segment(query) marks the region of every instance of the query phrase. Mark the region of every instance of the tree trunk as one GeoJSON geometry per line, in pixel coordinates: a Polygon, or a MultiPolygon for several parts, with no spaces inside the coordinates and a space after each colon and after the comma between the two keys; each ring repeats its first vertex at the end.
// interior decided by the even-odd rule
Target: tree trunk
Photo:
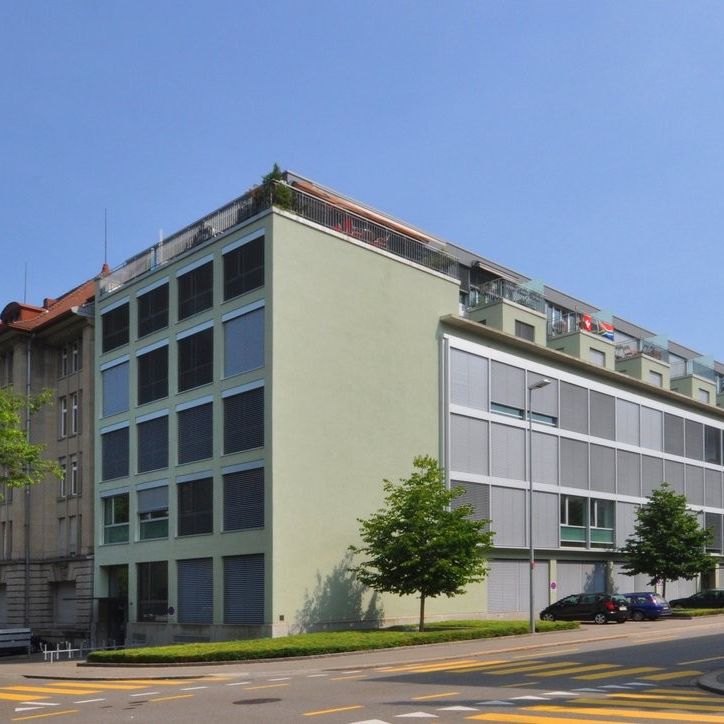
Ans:
{"type": "Polygon", "coordinates": [[[420,596],[420,606],[419,631],[422,632],[425,630],[424,627],[425,603],[425,597],[422,593],[420,596]]]}
{"type": "Polygon", "coordinates": [[[667,580],[665,579],[663,579],[662,584],[662,598],[666,599],[666,586],[667,580]]]}

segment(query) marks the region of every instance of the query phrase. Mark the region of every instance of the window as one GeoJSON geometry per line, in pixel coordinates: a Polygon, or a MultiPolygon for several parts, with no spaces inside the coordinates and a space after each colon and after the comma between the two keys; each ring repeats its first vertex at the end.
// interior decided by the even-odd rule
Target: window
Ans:
{"type": "Polygon", "coordinates": [[[168,561],[137,563],[137,589],[138,593],[137,612],[138,621],[166,621],[168,614],[168,561]]]}
{"type": "Polygon", "coordinates": [[[566,546],[574,546],[581,547],[586,545],[587,535],[587,499],[582,497],[562,495],[560,501],[560,531],[561,545],[566,546]]]}
{"type": "Polygon", "coordinates": [[[224,515],[224,531],[264,527],[264,467],[250,469],[223,475],[224,515]]]}
{"type": "Polygon", "coordinates": [[[601,367],[606,367],[606,356],[604,352],[593,348],[589,348],[589,361],[594,365],[601,367]]]}
{"type": "Polygon", "coordinates": [[[169,288],[168,282],[145,293],[138,297],[137,305],[138,317],[138,336],[142,337],[168,326],[169,288]]]}
{"type": "Polygon", "coordinates": [[[491,374],[491,390],[490,394],[491,404],[491,409],[509,414],[515,414],[523,419],[526,404],[525,395],[525,373],[523,369],[495,361],[493,361],[490,368],[491,374]]]}
{"type": "Polygon", "coordinates": [[[213,432],[212,403],[206,403],[178,412],[178,464],[209,458],[213,455],[213,432]]]}
{"type": "Polygon", "coordinates": [[[201,559],[181,560],[177,561],[178,617],[178,622],[184,624],[209,624],[213,622],[213,558],[203,558],[201,559]]]}
{"type": "Polygon", "coordinates": [[[76,434],[80,431],[79,416],[79,392],[75,392],[70,394],[71,406],[71,434],[76,434]]]}
{"type": "Polygon", "coordinates": [[[242,393],[224,398],[224,453],[237,452],[264,446],[264,387],[259,387],[242,393]]]}
{"type": "Polygon", "coordinates": [[[59,350],[58,367],[58,376],[61,378],[67,376],[69,371],[68,360],[68,349],[67,345],[63,345],[59,350]]]}
{"type": "Polygon", "coordinates": [[[721,451],[721,431],[717,428],[705,426],[704,431],[705,457],[706,462],[717,464],[721,464],[722,458],[721,451]]]}
{"type": "Polygon", "coordinates": [[[523,419],[525,414],[524,410],[517,408],[493,402],[490,406],[491,411],[497,413],[511,416],[519,419],[523,419]]]}
{"type": "Polygon", "coordinates": [[[119,429],[101,434],[102,480],[109,480],[127,476],[129,472],[129,428],[126,426],[119,429]]]}
{"type": "Polygon", "coordinates": [[[128,360],[104,369],[101,371],[103,400],[102,403],[102,413],[104,417],[121,413],[129,410],[129,365],[128,360]]]}
{"type": "Polygon", "coordinates": [[[224,624],[260,624],[264,622],[264,554],[254,554],[252,555],[229,556],[223,558],[224,569],[224,624]]]}
{"type": "Polygon", "coordinates": [[[535,326],[522,322],[518,320],[515,320],[515,336],[526,340],[531,342],[535,342],[535,326]]]}
{"type": "Polygon", "coordinates": [[[264,286],[264,237],[262,236],[246,243],[239,247],[224,254],[224,301],[264,286]]]}
{"type": "Polygon", "coordinates": [[[59,437],[63,438],[67,436],[68,426],[68,406],[66,397],[61,397],[59,400],[58,412],[59,416],[59,437]]]}
{"type": "Polygon", "coordinates": [[[164,485],[148,489],[138,491],[137,496],[139,524],[139,540],[145,540],[167,538],[168,534],[168,486],[164,485]]]}
{"type": "Polygon", "coordinates": [[[260,308],[228,320],[224,324],[224,375],[227,377],[263,367],[264,363],[264,309],[260,308]]]}
{"type": "Polygon", "coordinates": [[[127,344],[129,340],[129,303],[125,303],[107,312],[101,312],[102,316],[102,352],[106,352],[121,346],[127,344]]]}
{"type": "Polygon", "coordinates": [[[6,352],[0,353],[0,387],[10,386],[13,382],[13,376],[14,356],[13,349],[6,352]]]}
{"type": "Polygon", "coordinates": [[[78,524],[79,516],[68,516],[68,555],[76,555],[78,552],[78,545],[79,529],[78,524]]]}
{"type": "Polygon", "coordinates": [[[178,319],[182,320],[211,307],[213,303],[213,262],[208,262],[179,276],[177,281],[178,287],[178,319]]]}
{"type": "Polygon", "coordinates": [[[67,468],[66,457],[59,458],[59,466],[61,470],[61,475],[59,481],[59,497],[65,497],[67,494],[67,468]]]}
{"type": "Polygon", "coordinates": [[[103,498],[104,528],[104,544],[114,543],[128,542],[129,538],[129,493],[110,496],[103,498]]]}
{"type": "Polygon", "coordinates": [[[168,345],[164,345],[156,349],[138,356],[138,404],[144,404],[155,400],[164,398],[168,396],[168,345]]]}
{"type": "Polygon", "coordinates": [[[65,517],[58,518],[57,536],[57,549],[58,555],[62,557],[66,555],[67,540],[66,519],[65,517]]]}
{"type": "Polygon", "coordinates": [[[181,536],[210,533],[213,531],[213,479],[209,477],[177,484],[178,500],[178,535],[181,536]]]}
{"type": "Polygon", "coordinates": [[[590,542],[592,547],[597,547],[610,546],[614,544],[614,518],[615,506],[614,501],[610,500],[590,499],[590,542]]]}
{"type": "Polygon", "coordinates": [[[137,471],[140,473],[168,467],[168,415],[163,415],[137,424],[137,471]]]}
{"type": "Polygon", "coordinates": [[[69,495],[74,496],[78,495],[80,491],[80,483],[78,457],[77,455],[71,455],[70,458],[69,485],[69,495]]]}
{"type": "Polygon", "coordinates": [[[0,523],[0,555],[4,561],[12,558],[12,521],[4,521],[0,523]]]}
{"type": "Polygon", "coordinates": [[[76,340],[71,344],[70,348],[70,352],[71,372],[78,372],[82,367],[82,358],[81,354],[82,346],[80,340],[76,340]]]}
{"type": "Polygon", "coordinates": [[[594,391],[590,391],[590,435],[605,438],[611,440],[615,440],[615,397],[594,391]]]}
{"type": "Polygon", "coordinates": [[[213,378],[213,328],[209,328],[178,340],[178,391],[180,392],[210,383],[213,378]]]}
{"type": "Polygon", "coordinates": [[[649,383],[658,387],[663,387],[663,377],[662,373],[652,370],[650,370],[648,374],[648,381],[649,383]]]}
{"type": "Polygon", "coordinates": [[[709,404],[710,400],[710,394],[709,390],[702,388],[697,388],[697,392],[696,399],[701,402],[709,404]]]}
{"type": "Polygon", "coordinates": [[[664,451],[671,454],[682,456],[684,455],[684,419],[669,413],[664,413],[664,451]]]}

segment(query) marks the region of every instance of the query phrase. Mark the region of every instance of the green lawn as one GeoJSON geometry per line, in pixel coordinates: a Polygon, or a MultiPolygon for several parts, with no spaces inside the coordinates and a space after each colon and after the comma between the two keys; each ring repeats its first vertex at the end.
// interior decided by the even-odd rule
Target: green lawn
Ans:
{"type": "Polygon", "coordinates": [[[724,615],[724,608],[708,609],[700,609],[698,608],[694,609],[676,608],[672,610],[672,617],[678,617],[687,618],[714,615],[724,615]]]}
{"type": "MultiPolygon", "coordinates": [[[[134,648],[121,650],[92,652],[88,657],[90,662],[127,663],[184,663],[293,657],[368,650],[525,634],[528,630],[528,621],[447,621],[427,624],[427,630],[421,633],[410,627],[396,627],[378,630],[311,633],[277,638],[173,645],[160,647],[134,648]]],[[[538,621],[537,629],[542,632],[579,628],[578,622],[548,622],[538,621]]]]}

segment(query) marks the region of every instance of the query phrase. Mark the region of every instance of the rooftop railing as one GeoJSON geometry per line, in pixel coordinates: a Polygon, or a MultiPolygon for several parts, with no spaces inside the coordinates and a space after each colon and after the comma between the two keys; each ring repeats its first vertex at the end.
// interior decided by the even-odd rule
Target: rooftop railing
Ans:
{"type": "Polygon", "coordinates": [[[696,375],[712,382],[716,382],[716,373],[713,367],[694,359],[683,361],[677,361],[671,365],[671,370],[670,375],[671,379],[675,379],[692,375],[696,375]]]}
{"type": "Polygon", "coordinates": [[[613,337],[614,329],[612,324],[599,319],[591,315],[575,312],[570,312],[548,322],[547,329],[547,334],[549,338],[553,338],[575,332],[583,331],[598,335],[613,342],[613,337]]]}
{"type": "Polygon", "coordinates": [[[526,287],[505,279],[494,279],[482,284],[478,293],[467,309],[473,309],[505,299],[529,308],[541,313],[545,313],[545,299],[543,295],[526,287]]]}
{"type": "Polygon", "coordinates": [[[458,279],[461,278],[460,264],[453,256],[411,237],[285,184],[259,186],[214,212],[131,258],[100,280],[100,296],[109,294],[138,276],[165,264],[192,248],[221,234],[274,205],[327,228],[340,232],[361,242],[458,279]]]}
{"type": "Polygon", "coordinates": [[[632,358],[638,355],[643,354],[668,364],[669,360],[669,353],[667,349],[649,340],[630,340],[616,345],[616,360],[619,361],[632,358]]]}

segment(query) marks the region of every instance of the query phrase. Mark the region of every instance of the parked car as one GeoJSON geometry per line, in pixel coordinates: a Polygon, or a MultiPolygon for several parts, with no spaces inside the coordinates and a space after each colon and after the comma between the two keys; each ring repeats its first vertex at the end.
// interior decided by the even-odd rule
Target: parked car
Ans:
{"type": "Polygon", "coordinates": [[[545,621],[566,620],[591,620],[598,624],[604,624],[612,620],[622,624],[627,621],[629,617],[628,601],[623,595],[600,593],[582,593],[567,596],[541,611],[540,618],[545,621]]]}
{"type": "Polygon", "coordinates": [[[671,608],[720,608],[724,607],[724,589],[709,589],[684,598],[676,599],[670,601],[671,608]]]}
{"type": "Polygon", "coordinates": [[[654,620],[662,617],[671,615],[671,608],[669,603],[658,594],[650,592],[636,592],[624,594],[629,603],[630,616],[633,621],[641,621],[645,619],[654,620]]]}

